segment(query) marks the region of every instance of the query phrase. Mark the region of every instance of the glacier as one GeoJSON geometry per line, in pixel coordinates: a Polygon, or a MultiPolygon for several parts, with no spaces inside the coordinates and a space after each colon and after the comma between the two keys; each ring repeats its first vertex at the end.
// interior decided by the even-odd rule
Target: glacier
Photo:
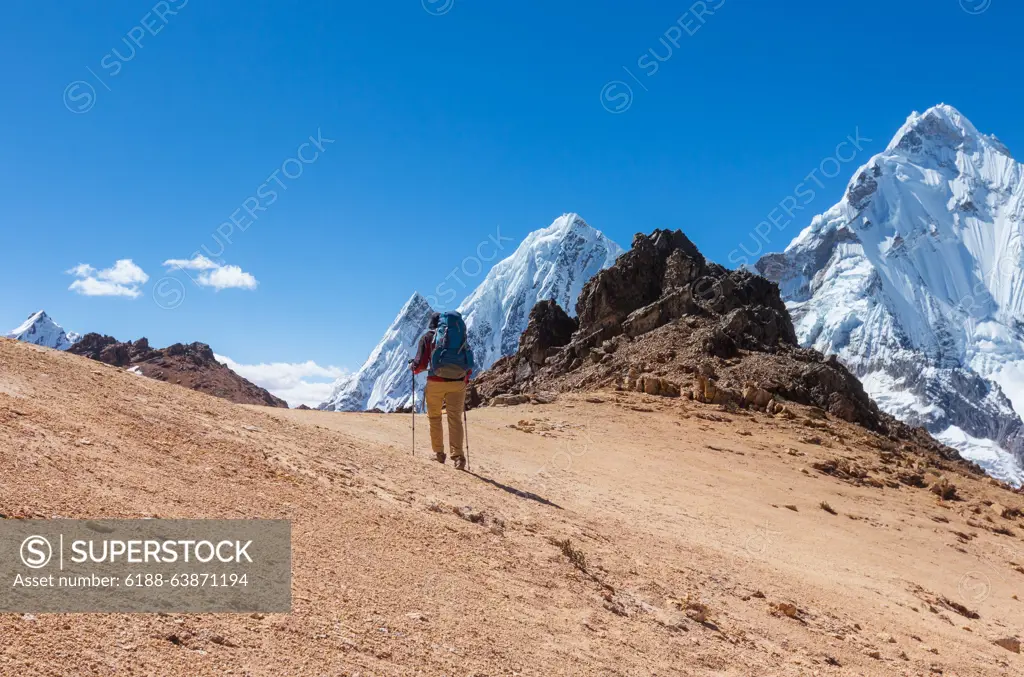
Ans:
{"type": "Polygon", "coordinates": [[[67,350],[81,338],[79,334],[72,332],[67,332],[44,311],[40,310],[32,314],[19,326],[4,335],[4,337],[58,350],[67,350]]]}
{"type": "Polygon", "coordinates": [[[818,216],[780,253],[767,254],[756,263],[757,272],[780,284],[801,344],[836,356],[859,377],[881,408],[909,423],[923,427],[998,478],[1020,486],[1024,479],[1024,170],[997,137],[982,133],[953,106],[943,104],[911,115],[886,148],[856,171],[839,203],[818,216]]]}
{"type": "MultiPolygon", "coordinates": [[[[498,262],[458,307],[466,321],[470,344],[473,348],[478,372],[485,370],[502,357],[514,353],[528,322],[529,312],[539,300],[553,299],[574,314],[575,303],[584,284],[599,271],[610,266],[623,251],[621,247],[575,213],[561,215],[550,226],[531,232],[510,256],[498,262]]],[[[412,356],[434,310],[422,295],[414,292],[360,369],[336,382],[329,398],[317,408],[332,411],[394,411],[412,407],[412,383],[407,362],[412,356]]],[[[417,390],[422,393],[423,375],[417,380],[417,390]]],[[[416,409],[424,408],[419,396],[416,409]]]]}

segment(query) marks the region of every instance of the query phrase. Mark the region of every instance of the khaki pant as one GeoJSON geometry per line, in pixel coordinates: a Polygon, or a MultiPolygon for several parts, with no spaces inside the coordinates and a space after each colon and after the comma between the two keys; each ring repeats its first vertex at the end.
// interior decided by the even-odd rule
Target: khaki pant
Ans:
{"type": "Polygon", "coordinates": [[[430,432],[432,450],[436,453],[444,453],[444,442],[442,422],[442,406],[446,408],[450,442],[451,457],[458,460],[463,454],[464,431],[462,418],[465,404],[466,386],[465,381],[441,382],[428,380],[425,390],[425,400],[430,432]]]}

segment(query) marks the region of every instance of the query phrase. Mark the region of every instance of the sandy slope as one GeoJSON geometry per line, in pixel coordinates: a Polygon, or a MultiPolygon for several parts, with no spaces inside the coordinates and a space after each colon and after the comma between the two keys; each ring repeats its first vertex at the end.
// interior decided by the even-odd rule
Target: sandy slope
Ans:
{"type": "Polygon", "coordinates": [[[945,470],[965,500],[944,502],[925,489],[859,486],[816,472],[811,463],[839,456],[853,459],[884,485],[913,458],[844,423],[791,421],[719,412],[717,407],[617,393],[564,397],[554,404],[472,411],[470,425],[472,475],[428,461],[424,418],[419,418],[417,457],[410,457],[408,416],[306,412],[243,407],[68,355],[0,339],[0,514],[11,517],[281,517],[293,520],[294,612],[280,615],[0,615],[0,675],[138,674],[373,675],[917,675],[1024,675],[1024,658],[991,643],[1024,631],[1024,604],[1013,597],[1024,582],[1024,520],[997,516],[985,501],[1024,509],[1024,499],[981,479],[945,470]],[[585,571],[575,567],[555,542],[564,539],[586,556],[585,571]],[[942,597],[979,613],[970,620],[943,603],[942,597]],[[795,619],[778,609],[779,602],[796,606],[795,619]],[[824,500],[840,514],[832,515],[818,506],[824,500]]]}

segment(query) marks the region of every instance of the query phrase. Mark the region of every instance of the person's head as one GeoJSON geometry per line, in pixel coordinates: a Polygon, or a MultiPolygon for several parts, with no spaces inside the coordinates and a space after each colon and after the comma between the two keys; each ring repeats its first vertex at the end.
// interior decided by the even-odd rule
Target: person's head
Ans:
{"type": "Polygon", "coordinates": [[[436,329],[439,323],[440,317],[439,313],[436,312],[431,315],[429,322],[429,329],[436,329]]]}

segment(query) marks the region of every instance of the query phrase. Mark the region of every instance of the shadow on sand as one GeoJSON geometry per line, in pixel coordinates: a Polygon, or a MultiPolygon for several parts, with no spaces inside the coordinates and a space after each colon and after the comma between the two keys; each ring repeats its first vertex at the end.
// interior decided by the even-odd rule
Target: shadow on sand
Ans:
{"type": "Polygon", "coordinates": [[[496,487],[515,496],[540,503],[563,511],[563,508],[557,504],[531,492],[523,491],[488,478],[471,471],[467,471],[468,474],[486,483],[496,487]]]}

